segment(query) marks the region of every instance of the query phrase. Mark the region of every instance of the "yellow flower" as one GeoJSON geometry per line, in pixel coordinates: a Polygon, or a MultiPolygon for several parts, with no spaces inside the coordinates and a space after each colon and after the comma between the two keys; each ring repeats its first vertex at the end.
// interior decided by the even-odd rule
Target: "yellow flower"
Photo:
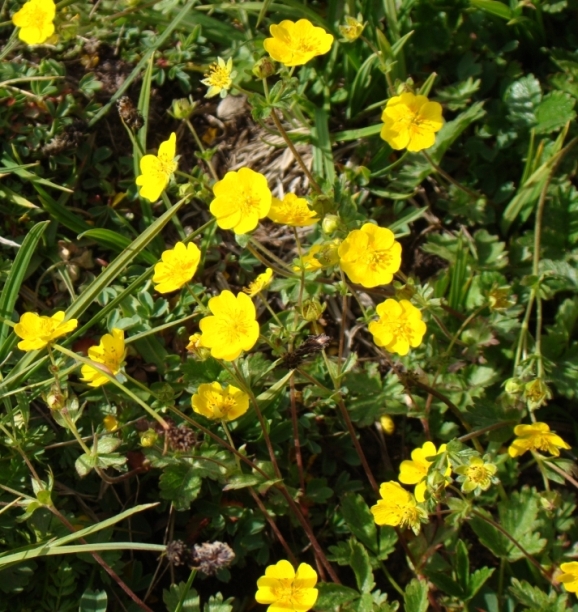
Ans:
{"type": "MultiPolygon", "coordinates": [[[[401,463],[400,468],[399,481],[404,484],[416,484],[414,491],[415,497],[418,502],[425,502],[426,480],[428,470],[433,461],[426,460],[427,457],[432,457],[445,451],[446,445],[442,444],[437,451],[434,444],[428,441],[424,443],[422,447],[413,450],[411,454],[412,460],[405,460],[401,463]]],[[[444,473],[444,477],[448,478],[451,473],[451,466],[448,466],[444,473]]]]}
{"type": "Polygon", "coordinates": [[[214,382],[209,384],[200,384],[197,391],[192,397],[191,403],[194,411],[209,419],[231,421],[241,416],[246,413],[249,407],[249,398],[248,394],[234,386],[230,385],[224,390],[219,382],[214,382]]]}
{"type": "Polygon", "coordinates": [[[381,484],[379,492],[382,498],[370,509],[374,517],[375,522],[379,525],[399,526],[402,528],[410,527],[417,535],[420,529],[420,522],[427,516],[423,510],[417,506],[414,496],[403,488],[400,484],[394,481],[389,481],[381,484]]]}
{"type": "Polygon", "coordinates": [[[558,577],[558,581],[563,584],[564,588],[569,592],[578,593],[578,562],[569,562],[560,564],[560,569],[563,573],[558,577]]]}
{"type": "Polygon", "coordinates": [[[296,573],[290,562],[286,560],[281,560],[277,564],[268,566],[263,576],[257,582],[258,590],[255,597],[257,602],[261,604],[270,604],[267,612],[307,612],[315,605],[318,595],[318,590],[314,588],[317,582],[317,574],[311,566],[305,563],[299,565],[296,573]]]}
{"type": "Polygon", "coordinates": [[[270,34],[274,37],[265,39],[263,45],[265,49],[273,59],[289,67],[303,65],[316,56],[325,54],[329,51],[334,40],[332,35],[327,33],[323,28],[313,26],[311,22],[306,19],[301,19],[296,22],[285,20],[279,24],[270,26],[270,34]]]}
{"type": "Polygon", "coordinates": [[[24,313],[14,328],[15,334],[23,340],[18,343],[18,348],[24,351],[29,351],[42,349],[54,341],[59,337],[76,329],[78,322],[75,318],[64,322],[65,315],[65,311],[59,311],[51,316],[41,316],[30,312],[24,313]]]}
{"type": "Polygon", "coordinates": [[[244,288],[243,291],[248,294],[252,297],[259,293],[270,284],[273,276],[273,272],[271,268],[267,268],[265,272],[257,276],[257,278],[249,284],[249,287],[244,288]]]}
{"type": "Polygon", "coordinates": [[[216,63],[210,64],[208,71],[205,75],[206,78],[200,81],[209,88],[205,96],[209,98],[219,94],[224,98],[227,94],[228,90],[232,87],[233,79],[236,75],[236,72],[232,70],[233,66],[231,57],[226,64],[223,59],[219,57],[216,63]]]}
{"type": "Polygon", "coordinates": [[[435,133],[439,131],[443,125],[442,108],[439,103],[429,101],[427,97],[422,95],[415,96],[413,93],[407,92],[398,96],[392,97],[388,101],[381,118],[384,123],[381,132],[381,138],[387,142],[392,148],[398,150],[406,148],[409,152],[414,152],[429,148],[435,143],[435,133]]]}
{"type": "Polygon", "coordinates": [[[513,441],[508,450],[510,456],[514,458],[523,454],[529,450],[534,451],[545,451],[554,456],[559,456],[559,449],[570,449],[570,446],[560,437],[554,433],[550,432],[549,424],[539,422],[528,425],[523,424],[517,425],[514,429],[514,434],[518,437],[513,441]]]}
{"type": "Polygon", "coordinates": [[[214,198],[210,205],[210,211],[217,219],[217,225],[223,229],[232,229],[237,234],[243,234],[253,230],[257,227],[259,219],[264,218],[269,212],[271,206],[272,196],[267,184],[265,176],[248,168],[242,168],[238,171],[227,172],[224,178],[213,186],[214,198]]]}
{"type": "Polygon", "coordinates": [[[301,227],[313,225],[318,222],[317,214],[309,208],[307,201],[303,198],[297,197],[294,193],[289,193],[284,196],[283,201],[273,197],[271,207],[267,217],[276,223],[297,227],[301,227]]]}
{"type": "Polygon", "coordinates": [[[392,435],[395,431],[395,423],[391,416],[387,415],[383,415],[380,419],[381,426],[384,433],[388,435],[392,435]]]}
{"type": "Polygon", "coordinates": [[[109,432],[114,432],[118,430],[119,426],[119,421],[114,415],[110,414],[104,417],[103,422],[105,429],[109,432]]]}
{"type": "Polygon", "coordinates": [[[464,493],[472,493],[479,495],[482,491],[486,491],[492,484],[496,484],[498,480],[495,476],[497,470],[497,466],[490,462],[485,462],[480,456],[472,456],[467,465],[460,466],[455,469],[456,473],[460,475],[458,481],[462,482],[461,488],[464,493]]]}
{"type": "Polygon", "coordinates": [[[212,298],[208,301],[208,306],[213,316],[204,317],[199,324],[202,334],[202,346],[210,348],[212,357],[229,361],[236,359],[242,352],[250,350],[258,340],[259,334],[259,325],[256,320],[256,310],[251,298],[243,293],[239,293],[236,298],[229,290],[224,290],[220,295],[212,298]]]}
{"type": "Polygon", "coordinates": [[[339,247],[340,266],[352,281],[365,287],[370,288],[391,283],[394,274],[399,270],[401,263],[401,244],[395,240],[393,232],[389,229],[380,227],[370,223],[366,223],[358,230],[351,231],[339,247]]]}
{"type": "Polygon", "coordinates": [[[141,173],[136,180],[136,184],[141,187],[139,192],[140,196],[151,201],[157,201],[161,194],[168,184],[171,176],[175,171],[178,165],[175,160],[176,148],[176,135],[173,131],[168,140],[160,144],[157,156],[150,154],[144,155],[140,161],[140,169],[141,173]]]}
{"type": "Polygon", "coordinates": [[[365,25],[354,18],[349,16],[345,16],[346,25],[339,26],[339,30],[341,34],[346,40],[348,42],[353,42],[358,39],[361,35],[365,26],[365,25]]]}
{"type": "Polygon", "coordinates": [[[30,0],[24,4],[22,8],[12,16],[12,22],[15,26],[20,28],[18,35],[19,39],[29,45],[40,44],[46,41],[54,32],[55,28],[53,22],[56,12],[56,7],[53,0],[30,0]]]}
{"type": "Polygon", "coordinates": [[[179,289],[186,283],[191,280],[197,269],[201,255],[199,248],[192,242],[187,245],[181,242],[177,242],[173,248],[162,252],[161,261],[155,265],[154,270],[153,282],[157,291],[161,293],[167,293],[179,289]]]}
{"type": "Polygon", "coordinates": [[[101,365],[101,367],[94,367],[87,365],[83,365],[81,369],[82,378],[80,380],[87,383],[92,387],[99,387],[109,382],[108,378],[103,375],[102,370],[114,376],[120,371],[125,355],[124,331],[113,327],[111,334],[105,334],[101,339],[99,345],[89,348],[88,352],[88,356],[91,361],[101,365]]]}
{"type": "Polygon", "coordinates": [[[421,319],[421,311],[415,307],[407,300],[396,301],[390,298],[378,305],[376,309],[379,320],[369,323],[368,329],[372,335],[376,345],[384,348],[390,352],[404,356],[409,352],[410,346],[414,348],[420,345],[426,330],[426,325],[421,319]]]}

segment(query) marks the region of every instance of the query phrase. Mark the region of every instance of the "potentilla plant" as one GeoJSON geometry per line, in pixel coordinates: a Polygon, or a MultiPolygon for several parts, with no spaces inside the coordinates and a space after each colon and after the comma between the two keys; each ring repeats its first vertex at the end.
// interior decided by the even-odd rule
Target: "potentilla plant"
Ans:
{"type": "MultiPolygon", "coordinates": [[[[253,36],[209,62],[199,83],[206,99],[244,96],[257,125],[286,149],[302,182],[291,182],[250,160],[224,168],[215,150],[205,150],[215,133],[198,134],[196,102],[179,100],[171,107],[176,126],[162,134],[146,115],[136,122],[121,117],[133,151],[133,171],[127,191],[110,199],[112,227],[84,227],[65,206],[45,194],[48,178],[35,181],[42,207],[76,234],[119,253],[77,287],[65,273],[66,310],[47,299],[17,300],[26,270],[47,226],[41,220],[23,242],[1,296],[0,356],[9,367],[0,382],[7,415],[0,424],[12,468],[5,484],[1,482],[6,515],[26,524],[27,549],[0,551],[0,567],[35,557],[88,552],[132,606],[149,611],[160,590],[167,610],[230,610],[266,606],[269,612],[426,610],[480,609],[490,601],[505,609],[505,579],[511,598],[530,609],[562,609],[578,589],[573,496],[564,487],[577,486],[566,424],[537,419],[554,397],[541,336],[551,268],[540,264],[542,225],[550,181],[574,141],[563,147],[566,132],[537,147],[533,131],[523,187],[503,214],[505,219],[536,216],[532,254],[517,255],[533,274],[518,284],[526,303],[523,312],[504,283],[505,246],[486,231],[444,224],[427,200],[435,193],[448,209],[464,201],[473,208],[490,203],[475,186],[464,185],[441,166],[443,155],[482,111],[446,88],[436,101],[436,74],[407,77],[405,47],[413,32],[400,33],[395,3],[386,2],[389,30],[350,15],[331,27],[309,9],[296,20],[271,20],[266,35],[264,6],[253,36]],[[380,169],[334,163],[328,109],[340,99],[329,69],[339,61],[379,74],[383,99],[362,109],[370,125],[335,133],[334,142],[372,137],[380,169]],[[411,223],[429,222],[419,239],[436,230],[424,253],[448,262],[423,281],[409,263],[418,241],[408,242],[411,223]],[[130,580],[117,558],[103,558],[99,551],[146,550],[159,553],[157,568],[140,581],[136,562],[130,580]],[[92,535],[124,521],[132,536],[125,541],[91,543],[92,535]],[[130,194],[143,222],[139,232],[113,210],[130,194]],[[159,542],[135,542],[130,516],[142,511],[143,531],[159,542]],[[556,150],[548,160],[530,159],[539,148],[556,150]],[[446,99],[462,112],[452,119],[441,103],[446,99]],[[147,133],[155,133],[159,147],[147,147],[147,133]],[[31,423],[40,416],[47,425],[33,430],[31,423]],[[109,503],[95,513],[88,502],[109,503]],[[47,459],[64,448],[60,463],[47,459]],[[313,161],[301,143],[314,146],[313,161]]],[[[11,16],[16,32],[10,45],[41,45],[55,33],[58,5],[31,0],[11,16]]],[[[93,590],[94,569],[83,568],[82,609],[106,609],[108,584],[99,576],[102,597],[93,590]]],[[[138,113],[148,108],[156,47],[150,46],[138,113]]],[[[498,17],[517,17],[504,3],[471,3],[498,17]]],[[[182,27],[192,3],[177,13],[166,32],[182,27]]],[[[86,113],[94,125],[106,112],[95,108],[86,113]]],[[[575,319],[568,303],[557,325],[575,319]]],[[[333,120],[351,120],[353,103],[333,120]]],[[[25,165],[6,162],[9,172],[27,171],[25,165]]],[[[213,124],[226,131],[217,109],[213,124]]],[[[514,247],[528,251],[526,237],[514,247]]]]}

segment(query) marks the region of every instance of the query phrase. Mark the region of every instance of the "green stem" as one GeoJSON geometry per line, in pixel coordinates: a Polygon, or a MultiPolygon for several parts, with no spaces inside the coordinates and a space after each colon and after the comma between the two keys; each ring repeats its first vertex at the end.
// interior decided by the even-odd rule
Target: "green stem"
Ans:
{"type": "Polygon", "coordinates": [[[466,194],[471,198],[477,201],[478,199],[482,198],[486,199],[482,195],[477,193],[462,185],[446,172],[437,164],[434,161],[424,149],[422,152],[423,155],[434,170],[449,182],[466,194]]]}
{"type": "Polygon", "coordinates": [[[184,604],[186,600],[193,583],[195,576],[196,578],[197,569],[192,569],[184,589],[181,597],[174,611],[175,612],[181,612],[184,604]]]}
{"type": "MultiPolygon", "coordinates": [[[[201,153],[205,153],[205,149],[202,142],[197,133],[194,127],[191,123],[189,119],[185,119],[185,123],[191,132],[196,143],[201,153]]],[[[203,159],[207,165],[212,176],[215,181],[219,181],[219,178],[212,164],[211,160],[203,159]]]]}
{"type": "MultiPolygon", "coordinates": [[[[125,394],[138,404],[155,420],[162,426],[165,431],[168,429],[168,425],[165,420],[143,401],[114,377],[106,371],[98,367],[100,373],[104,376],[125,394]]],[[[101,364],[96,364],[92,361],[65,348],[57,344],[54,344],[54,348],[69,357],[93,368],[97,367],[101,364]]],[[[151,390],[146,389],[149,394],[151,390]]]]}

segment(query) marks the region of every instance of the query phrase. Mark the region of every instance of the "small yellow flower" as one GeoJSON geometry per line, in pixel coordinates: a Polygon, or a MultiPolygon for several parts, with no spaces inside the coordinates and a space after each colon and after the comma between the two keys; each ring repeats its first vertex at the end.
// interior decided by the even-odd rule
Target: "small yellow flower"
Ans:
{"type": "Polygon", "coordinates": [[[341,268],[354,283],[360,284],[365,287],[370,288],[391,283],[394,274],[399,270],[401,263],[401,244],[395,240],[393,232],[387,228],[383,228],[367,222],[358,230],[351,231],[339,247],[339,255],[341,268]]]}
{"type": "Polygon", "coordinates": [[[201,255],[199,248],[195,244],[191,242],[187,245],[181,242],[177,242],[173,248],[162,252],[161,261],[155,265],[154,270],[153,282],[157,291],[161,293],[167,293],[179,289],[186,283],[191,280],[195,273],[199,264],[201,255]]]}
{"type": "Polygon", "coordinates": [[[387,415],[383,415],[380,419],[380,423],[383,431],[388,435],[392,435],[395,431],[395,423],[391,416],[387,415]]]}
{"type": "Polygon", "coordinates": [[[356,19],[349,16],[345,16],[346,25],[340,25],[339,30],[341,34],[347,42],[353,42],[358,39],[361,35],[365,26],[365,25],[356,19]]]}
{"type": "Polygon", "coordinates": [[[194,353],[195,352],[202,348],[202,335],[199,333],[195,333],[189,337],[189,343],[186,347],[187,350],[194,353]]]}
{"type": "Polygon", "coordinates": [[[439,131],[443,125],[442,108],[439,103],[430,101],[426,96],[420,95],[416,96],[412,93],[407,92],[389,99],[381,118],[384,123],[380,135],[393,149],[400,150],[405,148],[412,153],[431,147],[435,142],[435,133],[439,131]]]}
{"type": "Polygon", "coordinates": [[[282,200],[272,197],[272,204],[268,214],[268,218],[277,223],[295,227],[301,227],[313,225],[318,222],[317,214],[309,208],[307,201],[303,198],[298,197],[292,193],[287,193],[282,200]]]}
{"type": "Polygon", "coordinates": [[[421,319],[421,311],[415,307],[407,300],[398,301],[389,298],[377,306],[376,311],[380,319],[369,323],[368,329],[372,335],[376,345],[384,348],[391,353],[396,353],[403,356],[409,352],[410,347],[416,348],[420,345],[426,330],[426,325],[421,319]]]}
{"type": "Polygon", "coordinates": [[[219,382],[214,382],[209,384],[200,384],[197,391],[192,397],[191,402],[193,410],[199,414],[213,420],[218,420],[231,421],[241,416],[246,413],[249,407],[249,395],[237,387],[230,385],[224,390],[219,382]]]}
{"type": "Polygon", "coordinates": [[[175,171],[178,165],[175,160],[176,150],[176,135],[173,131],[168,140],[160,144],[157,156],[150,154],[144,155],[140,161],[140,169],[141,173],[136,180],[136,184],[141,187],[139,192],[140,196],[151,201],[157,201],[168,184],[171,176],[175,171]]]}
{"type": "Polygon", "coordinates": [[[250,350],[258,340],[259,334],[259,325],[256,320],[256,310],[251,298],[241,292],[235,297],[231,291],[224,290],[220,295],[212,298],[208,301],[208,306],[213,316],[209,316],[202,319],[199,324],[202,334],[202,346],[210,348],[212,357],[229,361],[236,359],[242,352],[250,350]]]}
{"type": "Polygon", "coordinates": [[[19,39],[29,45],[44,43],[54,33],[55,29],[53,22],[56,12],[56,6],[53,0],[30,0],[24,4],[22,8],[12,16],[12,22],[15,26],[20,28],[18,35],[19,39]]]}
{"type": "Polygon", "coordinates": [[[308,252],[300,260],[300,266],[293,266],[293,271],[300,271],[302,266],[306,272],[312,272],[335,265],[339,262],[338,249],[340,242],[338,239],[327,243],[313,245],[308,252]]]}
{"type": "Polygon", "coordinates": [[[259,293],[269,285],[272,280],[273,272],[271,268],[266,268],[265,272],[257,276],[257,278],[249,284],[249,287],[244,288],[243,291],[252,297],[259,293]]]}
{"type": "Polygon", "coordinates": [[[306,19],[301,19],[296,22],[285,20],[279,24],[270,26],[270,34],[274,37],[265,39],[263,46],[272,58],[288,67],[302,65],[319,55],[323,55],[329,51],[334,39],[332,35],[327,33],[323,28],[313,26],[311,22],[306,19]]]}
{"type": "Polygon", "coordinates": [[[105,334],[101,339],[99,345],[89,348],[88,355],[89,359],[97,364],[101,364],[100,368],[87,365],[83,365],[81,369],[82,378],[80,380],[87,383],[92,387],[99,387],[109,382],[108,378],[103,375],[102,371],[105,371],[111,375],[116,376],[120,370],[125,357],[125,353],[124,330],[113,328],[111,334],[105,334]]]}
{"type": "Polygon", "coordinates": [[[213,186],[214,198],[210,205],[210,211],[216,217],[218,226],[223,229],[232,229],[237,234],[242,234],[252,231],[257,227],[259,220],[267,216],[271,207],[272,195],[264,175],[247,168],[242,168],[238,171],[227,172],[224,178],[213,186]]]}
{"type": "Polygon", "coordinates": [[[381,484],[379,491],[382,499],[378,500],[376,505],[372,506],[370,509],[374,517],[376,524],[404,528],[409,527],[417,534],[420,529],[420,522],[428,517],[423,510],[417,506],[414,496],[403,488],[400,484],[394,481],[389,481],[381,484]]]}
{"type": "Polygon", "coordinates": [[[558,577],[558,581],[563,584],[564,588],[569,592],[578,593],[578,562],[569,562],[560,564],[560,569],[563,573],[558,577]]]}
{"type": "Polygon", "coordinates": [[[539,422],[527,425],[523,424],[517,425],[514,429],[514,434],[518,437],[513,441],[508,450],[510,456],[514,458],[520,456],[528,451],[544,451],[554,456],[560,456],[559,449],[570,449],[570,447],[561,437],[550,431],[548,424],[539,422]]]}
{"type": "Polygon", "coordinates": [[[18,348],[24,351],[29,351],[42,349],[53,342],[59,337],[76,329],[78,322],[75,318],[64,322],[65,315],[65,311],[59,311],[51,316],[41,316],[30,312],[24,313],[14,328],[15,334],[23,340],[18,343],[18,348]]]}
{"type": "Polygon", "coordinates": [[[232,57],[226,63],[223,59],[219,57],[216,63],[210,64],[208,71],[205,75],[206,78],[200,81],[209,88],[204,97],[210,98],[218,94],[224,98],[227,94],[228,90],[232,87],[233,79],[237,74],[233,69],[232,57]]]}
{"type": "Polygon", "coordinates": [[[119,422],[117,418],[112,414],[108,414],[108,415],[104,417],[103,422],[105,429],[109,432],[114,432],[118,430],[119,426],[119,422]]]}
{"type": "Polygon", "coordinates": [[[299,565],[296,572],[290,562],[286,560],[281,560],[277,564],[268,566],[264,574],[257,582],[258,590],[255,597],[257,602],[261,604],[269,605],[268,612],[307,612],[315,605],[318,595],[318,590],[314,588],[317,582],[317,574],[311,566],[305,563],[299,565]]]}
{"type": "Polygon", "coordinates": [[[497,466],[490,462],[485,462],[484,459],[478,456],[472,456],[467,465],[460,466],[455,469],[456,473],[460,475],[458,481],[462,482],[461,488],[463,492],[468,493],[472,492],[477,496],[483,491],[487,491],[492,484],[497,484],[498,480],[495,476],[497,470],[497,466]]]}
{"type": "MultiPolygon", "coordinates": [[[[428,441],[424,443],[422,447],[414,449],[411,454],[411,460],[403,460],[400,467],[399,481],[404,484],[416,484],[414,491],[415,498],[419,502],[425,502],[426,480],[429,468],[433,461],[428,460],[427,457],[432,457],[445,451],[446,445],[442,444],[437,451],[434,444],[428,441]]],[[[443,475],[446,479],[451,473],[451,466],[448,466],[443,475]]]]}

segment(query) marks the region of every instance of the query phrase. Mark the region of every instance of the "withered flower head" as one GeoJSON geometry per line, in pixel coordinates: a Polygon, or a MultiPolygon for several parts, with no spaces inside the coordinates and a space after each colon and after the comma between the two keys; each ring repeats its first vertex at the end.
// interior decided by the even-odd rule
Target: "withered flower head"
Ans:
{"type": "Polygon", "coordinates": [[[298,367],[305,357],[320,352],[330,344],[331,338],[323,333],[319,335],[310,335],[305,340],[298,348],[291,352],[286,353],[283,357],[283,361],[285,366],[290,369],[294,369],[298,367]]]}
{"type": "Polygon", "coordinates": [[[190,547],[185,544],[182,540],[175,540],[168,543],[166,550],[166,556],[169,563],[175,566],[185,565],[185,564],[189,565],[191,562],[192,556],[190,547]]]}
{"type": "Polygon", "coordinates": [[[214,575],[221,569],[228,567],[233,561],[235,557],[235,553],[227,544],[217,541],[213,542],[206,542],[200,545],[195,544],[192,551],[192,562],[191,566],[207,575],[214,575]]]}

